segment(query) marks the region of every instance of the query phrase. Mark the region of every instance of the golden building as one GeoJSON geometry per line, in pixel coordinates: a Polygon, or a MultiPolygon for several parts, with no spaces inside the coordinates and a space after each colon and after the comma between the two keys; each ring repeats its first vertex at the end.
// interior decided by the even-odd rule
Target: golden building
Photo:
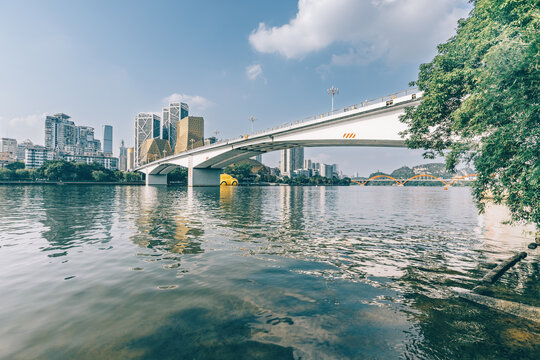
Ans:
{"type": "Polygon", "coordinates": [[[188,116],[182,119],[178,122],[177,131],[176,145],[175,150],[175,154],[203,146],[204,134],[204,120],[202,117],[188,116]]]}
{"type": "Polygon", "coordinates": [[[133,147],[129,147],[128,149],[127,147],[127,171],[132,171],[134,168],[134,160],[135,158],[134,149],[133,147]]]}
{"type": "Polygon", "coordinates": [[[173,154],[169,141],[156,138],[148,139],[143,142],[141,146],[140,161],[141,164],[145,164],[162,158],[173,154]]]}

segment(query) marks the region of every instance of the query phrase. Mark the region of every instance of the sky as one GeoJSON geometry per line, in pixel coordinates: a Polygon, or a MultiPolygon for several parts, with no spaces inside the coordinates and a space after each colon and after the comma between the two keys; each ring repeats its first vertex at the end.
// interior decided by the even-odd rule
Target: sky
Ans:
{"type": "MultiPolygon", "coordinates": [[[[409,81],[416,80],[420,64],[430,61],[436,53],[436,46],[454,35],[458,19],[466,17],[471,7],[467,0],[304,0],[244,1],[202,0],[198,1],[76,0],[56,1],[0,0],[0,137],[11,137],[21,141],[27,138],[38,144],[43,144],[45,115],[61,112],[70,115],[77,125],[94,126],[97,137],[102,138],[102,125],[113,125],[115,154],[122,138],[128,147],[134,144],[134,116],[140,112],[160,112],[168,102],[182,100],[190,105],[190,115],[205,117],[205,137],[213,136],[217,130],[219,138],[231,138],[250,132],[250,116],[255,117],[254,129],[260,130],[331,110],[331,100],[326,90],[334,84],[340,91],[335,98],[335,107],[339,108],[407,89],[409,81]]],[[[375,171],[389,171],[404,165],[412,166],[428,162],[422,156],[422,151],[396,148],[341,147],[337,148],[306,148],[305,158],[328,163],[336,163],[344,173],[366,175],[375,171]]],[[[277,166],[279,152],[263,155],[266,165],[277,166]]]]}

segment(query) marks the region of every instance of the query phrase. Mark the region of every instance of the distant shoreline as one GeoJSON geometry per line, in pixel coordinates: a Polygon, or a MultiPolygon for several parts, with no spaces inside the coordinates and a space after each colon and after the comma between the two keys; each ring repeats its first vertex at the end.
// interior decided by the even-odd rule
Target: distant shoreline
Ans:
{"type": "Polygon", "coordinates": [[[65,181],[67,182],[57,181],[18,181],[0,180],[0,185],[135,185],[139,186],[141,185],[145,185],[145,181],[129,182],[90,182],[84,181],[86,182],[71,182],[65,181]]]}

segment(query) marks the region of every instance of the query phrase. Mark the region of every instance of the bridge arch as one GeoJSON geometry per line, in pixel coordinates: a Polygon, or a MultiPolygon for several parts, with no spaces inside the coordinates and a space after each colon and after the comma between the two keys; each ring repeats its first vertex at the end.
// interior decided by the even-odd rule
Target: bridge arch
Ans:
{"type": "Polygon", "coordinates": [[[351,180],[353,182],[358,183],[363,186],[364,186],[369,182],[372,180],[379,178],[387,178],[394,181],[399,185],[401,185],[403,184],[396,179],[390,176],[386,175],[376,175],[363,182],[362,182],[351,180]]]}
{"type": "Polygon", "coordinates": [[[447,183],[442,179],[438,177],[428,174],[418,174],[420,175],[416,175],[405,180],[402,184],[405,185],[407,182],[416,178],[425,177],[430,177],[434,179],[438,180],[444,184],[445,186],[449,186],[449,184],[447,183]]]}

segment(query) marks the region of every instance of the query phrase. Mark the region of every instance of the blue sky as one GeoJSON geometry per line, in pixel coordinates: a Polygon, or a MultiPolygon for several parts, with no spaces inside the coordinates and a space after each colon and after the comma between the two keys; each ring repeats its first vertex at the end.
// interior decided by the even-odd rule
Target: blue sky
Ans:
{"type": "MultiPolygon", "coordinates": [[[[341,90],[335,99],[336,108],[406,89],[410,80],[416,79],[419,65],[433,58],[437,45],[454,35],[457,19],[467,16],[470,6],[465,0],[365,0],[235,1],[17,1],[3,0],[0,6],[0,135],[43,143],[44,114],[60,112],[68,113],[77,124],[94,126],[99,137],[104,124],[113,125],[115,153],[122,138],[132,146],[134,115],[144,111],[160,113],[168,98],[189,102],[191,114],[204,116],[206,136],[211,136],[216,129],[223,139],[249,132],[249,116],[255,116],[255,129],[262,129],[330,110],[330,99],[325,90],[334,85],[341,90]]],[[[347,173],[368,174],[376,170],[388,171],[400,166],[424,163],[419,150],[350,147],[306,149],[306,158],[337,164],[347,173]]],[[[264,161],[275,166],[280,154],[264,155],[264,161]]]]}

